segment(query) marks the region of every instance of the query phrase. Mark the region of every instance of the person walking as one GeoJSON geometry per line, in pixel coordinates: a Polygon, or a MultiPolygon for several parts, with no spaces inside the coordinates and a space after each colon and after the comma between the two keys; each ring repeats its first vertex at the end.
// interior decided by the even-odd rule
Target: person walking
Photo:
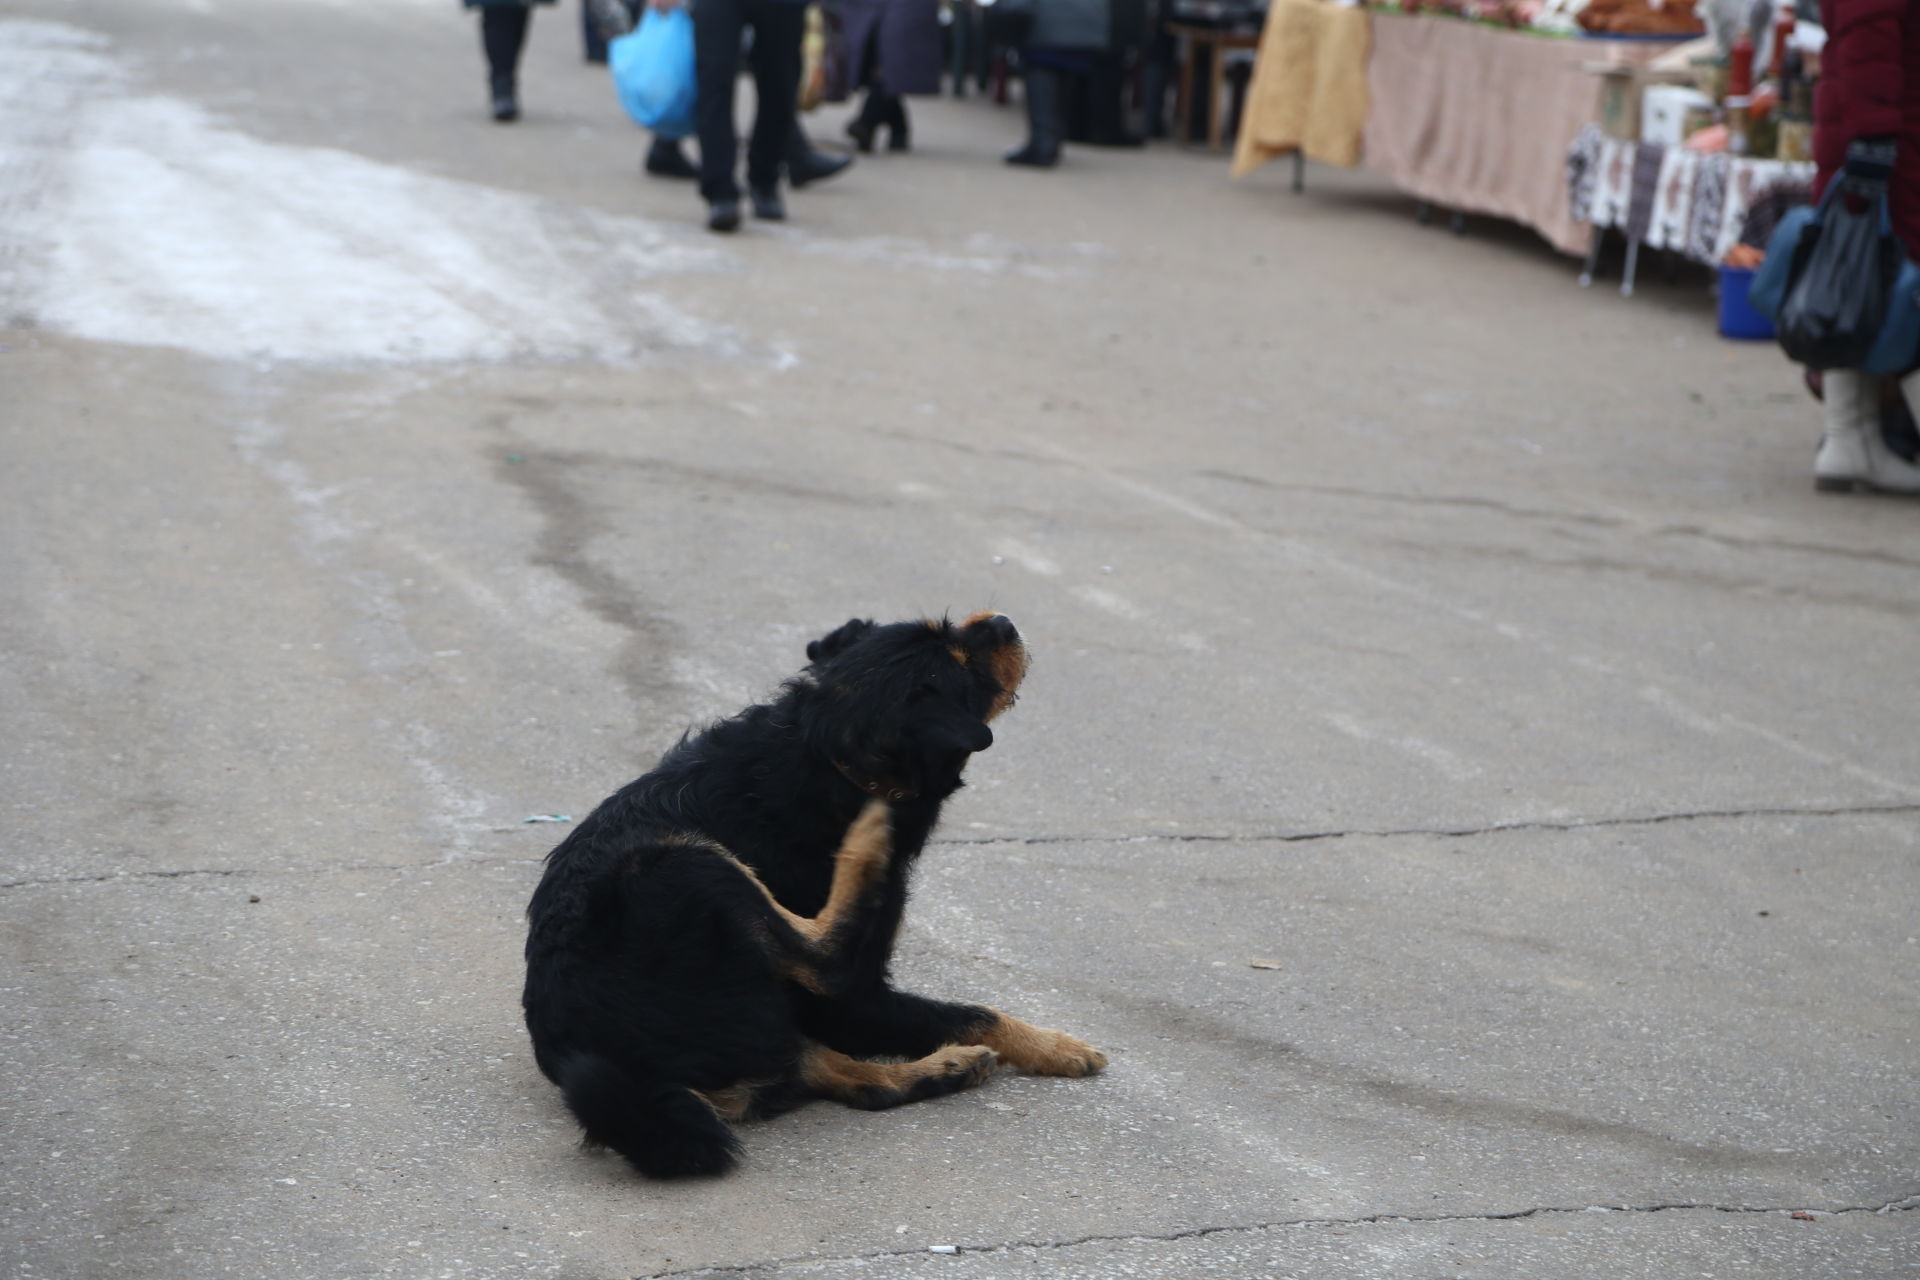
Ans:
{"type": "Polygon", "coordinates": [[[1063,78],[1069,74],[1085,74],[1092,69],[1095,54],[1111,44],[1112,14],[1110,0],[1034,0],[1030,25],[1020,49],[1024,99],[1029,135],[1024,145],[1003,157],[1007,163],[1019,166],[1048,168],[1058,164],[1063,137],[1063,78]]]}
{"type": "MultiPolygon", "coordinates": [[[[1894,232],[1908,256],[1920,258],[1920,0],[1822,0],[1822,19],[1827,33],[1815,103],[1814,151],[1817,168],[1814,199],[1819,200],[1831,182],[1848,177],[1886,185],[1894,232]]],[[[1920,494],[1920,465],[1896,450],[1882,431],[1882,380],[1859,370],[1828,369],[1822,378],[1825,424],[1814,467],[1817,488],[1829,491],[1872,490],[1920,494]]],[[[1920,415],[1920,371],[1910,370],[1898,378],[1898,388],[1916,415],[1920,415]]]]}
{"type": "Polygon", "coordinates": [[[838,11],[851,84],[867,89],[861,109],[845,130],[861,152],[872,152],[877,131],[886,128],[889,151],[910,150],[910,127],[903,95],[928,95],[940,92],[943,55],[938,0],[839,0],[838,11]]]}
{"type": "MultiPolygon", "coordinates": [[[[586,48],[587,61],[607,61],[609,42],[631,32],[637,25],[646,0],[582,0],[585,29],[590,34],[586,48]]],[[[852,164],[851,156],[833,156],[815,150],[800,125],[796,111],[794,124],[786,144],[784,161],[790,184],[796,188],[833,176],[852,164]]],[[[680,139],[654,134],[642,161],[643,172],[654,177],[699,181],[700,168],[686,157],[680,139]]]]}
{"type": "MultiPolygon", "coordinates": [[[[766,221],[786,218],[779,178],[796,128],[798,87],[805,20],[805,0],[693,0],[691,11],[694,29],[697,94],[696,133],[700,144],[699,189],[707,205],[707,228],[724,234],[738,230],[742,219],[737,171],[739,145],[734,100],[745,33],[750,28],[753,36],[749,61],[756,93],[755,117],[747,148],[747,184],[754,215],[766,221]]],[[[648,0],[656,8],[672,10],[688,0],[648,0]]]]}
{"type": "Polygon", "coordinates": [[[517,120],[520,113],[517,91],[517,70],[524,47],[533,4],[552,4],[555,0],[462,0],[463,8],[479,9],[482,48],[488,69],[492,119],[501,124],[517,120]]]}

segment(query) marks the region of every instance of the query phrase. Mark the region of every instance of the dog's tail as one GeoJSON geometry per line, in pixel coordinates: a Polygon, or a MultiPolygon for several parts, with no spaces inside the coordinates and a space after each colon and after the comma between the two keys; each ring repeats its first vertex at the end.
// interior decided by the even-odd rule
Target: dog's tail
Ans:
{"type": "Polygon", "coordinates": [[[711,1105],[688,1088],[633,1075],[608,1058],[591,1054],[576,1054],[559,1067],[558,1081],[566,1102],[584,1130],[587,1144],[612,1148],[644,1175],[660,1178],[718,1175],[730,1171],[738,1162],[740,1143],[729,1125],[718,1117],[711,1105]]]}

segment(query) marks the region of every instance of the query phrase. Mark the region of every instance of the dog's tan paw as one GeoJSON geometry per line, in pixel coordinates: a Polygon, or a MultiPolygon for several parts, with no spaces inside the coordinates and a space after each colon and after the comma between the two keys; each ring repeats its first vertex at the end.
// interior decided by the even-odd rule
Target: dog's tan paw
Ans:
{"type": "Polygon", "coordinates": [[[1019,1070],[1034,1074],[1069,1077],[1083,1077],[1097,1073],[1106,1067],[1108,1059],[1105,1054],[1090,1044],[1058,1030],[1038,1026],[1001,1014],[997,1022],[983,1038],[983,1043],[994,1049],[1005,1063],[1019,1070]]]}
{"type": "Polygon", "coordinates": [[[1097,1048],[1073,1036],[1057,1031],[1051,1031],[1055,1041],[1042,1060],[1040,1064],[1030,1069],[1036,1073],[1069,1077],[1082,1077],[1098,1073],[1108,1065],[1107,1055],[1097,1048]]]}
{"type": "Polygon", "coordinates": [[[996,1071],[1000,1064],[999,1055],[992,1049],[983,1045],[948,1045],[935,1055],[945,1076],[962,1078],[967,1086],[978,1084],[996,1071]]]}

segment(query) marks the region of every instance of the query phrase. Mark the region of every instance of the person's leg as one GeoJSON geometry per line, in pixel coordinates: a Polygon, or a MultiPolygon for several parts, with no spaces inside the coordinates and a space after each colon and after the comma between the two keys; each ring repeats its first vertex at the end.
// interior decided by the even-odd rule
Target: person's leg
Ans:
{"type": "Polygon", "coordinates": [[[1006,163],[1032,167],[1050,167],[1058,162],[1061,144],[1060,76],[1056,70],[1029,62],[1023,69],[1023,95],[1029,128],[1029,139],[1023,147],[1005,156],[1006,163]]]}
{"type": "Polygon", "coordinates": [[[646,173],[654,176],[686,180],[698,180],[701,172],[687,157],[681,147],[680,141],[655,135],[652,139],[642,167],[646,173]]]}
{"type": "MultiPolygon", "coordinates": [[[[1816,486],[1822,490],[1841,491],[1863,488],[1906,493],[1920,492],[1920,468],[1904,461],[1888,447],[1881,433],[1880,379],[1856,370],[1826,370],[1823,380],[1825,419],[1823,434],[1815,461],[1816,486]]],[[[1920,398],[1920,378],[1910,374],[1901,385],[1910,398],[1920,398]]]]}
{"type": "Polygon", "coordinates": [[[524,44],[531,9],[520,5],[495,5],[481,9],[480,23],[482,43],[488,66],[493,115],[496,120],[504,122],[518,118],[517,67],[524,44]]]}
{"type": "Polygon", "coordinates": [[[883,76],[877,83],[876,88],[885,93],[885,121],[889,136],[888,148],[892,151],[905,152],[911,150],[909,122],[903,97],[886,89],[886,83],[883,76]]]}
{"type": "Polygon", "coordinates": [[[748,182],[757,197],[769,193],[777,195],[782,164],[796,124],[800,42],[804,35],[805,5],[787,0],[749,0],[754,30],[752,65],[757,98],[755,120],[748,153],[748,182]]]}
{"type": "Polygon", "coordinates": [[[874,135],[878,128],[887,121],[887,110],[886,97],[877,78],[867,81],[867,91],[860,111],[846,127],[847,134],[855,143],[860,152],[872,152],[874,135]]]}
{"type": "Polygon", "coordinates": [[[581,24],[584,60],[591,63],[606,63],[608,54],[606,38],[595,18],[591,0],[580,0],[581,24]]]}
{"type": "Polygon", "coordinates": [[[696,121],[701,153],[700,192],[709,204],[738,201],[740,193],[735,173],[738,143],[735,128],[734,102],[747,0],[700,0],[692,6],[695,37],[697,94],[696,121]]]}

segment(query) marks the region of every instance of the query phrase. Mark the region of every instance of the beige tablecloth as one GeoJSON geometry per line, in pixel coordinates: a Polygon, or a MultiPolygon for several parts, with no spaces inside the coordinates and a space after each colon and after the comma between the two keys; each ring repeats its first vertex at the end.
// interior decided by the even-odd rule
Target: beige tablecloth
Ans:
{"type": "Polygon", "coordinates": [[[1235,149],[1233,176],[1238,177],[1276,157],[1299,149],[1315,160],[1348,168],[1358,162],[1369,102],[1366,68],[1370,25],[1364,10],[1338,7],[1320,0],[1274,0],[1264,27],[1235,149]]]}
{"type": "MultiPolygon", "coordinates": [[[[1412,195],[1450,210],[1504,217],[1532,228],[1562,253],[1583,254],[1590,234],[1570,214],[1565,168],[1568,146],[1599,113],[1600,79],[1589,68],[1596,64],[1642,65],[1665,46],[1508,32],[1450,17],[1340,10],[1319,0],[1291,0],[1274,6],[1262,42],[1235,165],[1239,174],[1315,135],[1313,122],[1326,98],[1320,86],[1340,83],[1326,65],[1334,50],[1327,36],[1320,33],[1305,104],[1290,117],[1279,110],[1289,98],[1277,81],[1304,58],[1294,45],[1315,31],[1280,16],[1299,3],[1371,20],[1371,50],[1365,70],[1367,107],[1356,150],[1366,164],[1412,195]]],[[[1329,119],[1351,134],[1354,128],[1343,100],[1331,103],[1329,119]]],[[[1324,142],[1308,155],[1329,160],[1341,149],[1324,142]]],[[[1350,66],[1353,55],[1348,41],[1337,50],[1350,66]]]]}

